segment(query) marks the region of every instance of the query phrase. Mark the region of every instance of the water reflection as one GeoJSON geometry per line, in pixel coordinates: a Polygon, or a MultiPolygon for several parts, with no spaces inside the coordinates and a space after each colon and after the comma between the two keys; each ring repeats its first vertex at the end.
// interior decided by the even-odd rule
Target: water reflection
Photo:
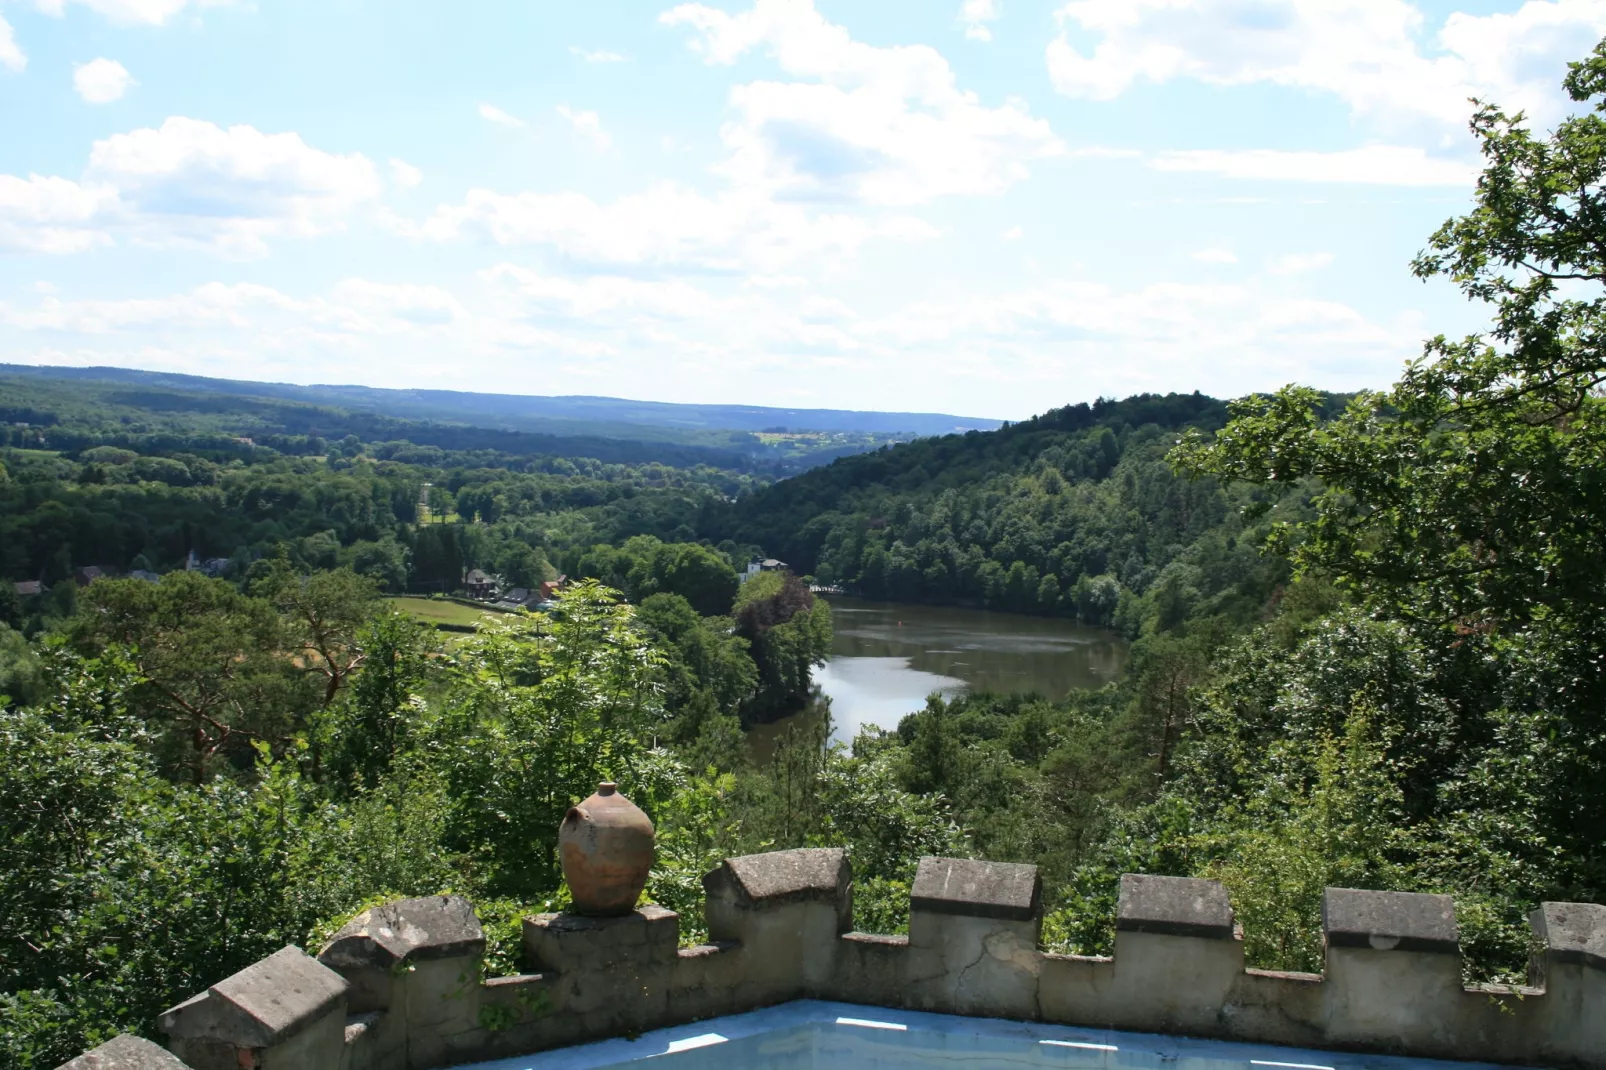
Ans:
{"type": "MultiPolygon", "coordinates": [[[[1118,677],[1125,669],[1129,644],[1115,633],[1072,621],[958,608],[906,605],[832,597],[835,629],[832,658],[814,675],[821,692],[829,698],[833,739],[850,740],[865,723],[892,729],[905,714],[921,708],[930,692],[953,694],[966,689],[1013,693],[1035,692],[1056,699],[1074,689],[1098,687],[1118,677]]],[[[767,753],[786,724],[820,717],[819,710],[810,710],[777,724],[753,729],[752,740],[756,757],[767,753]]]]}

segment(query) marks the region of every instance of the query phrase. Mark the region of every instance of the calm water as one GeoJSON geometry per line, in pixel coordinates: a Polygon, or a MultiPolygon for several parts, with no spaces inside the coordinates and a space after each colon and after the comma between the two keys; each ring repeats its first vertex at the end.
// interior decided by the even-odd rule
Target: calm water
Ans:
{"type": "MultiPolygon", "coordinates": [[[[1113,632],[1066,620],[956,608],[882,603],[832,596],[835,636],[830,661],[814,675],[823,693],[830,697],[834,739],[849,741],[864,724],[894,729],[901,717],[922,707],[932,691],[953,694],[966,689],[1013,693],[1035,692],[1057,699],[1073,689],[1101,686],[1119,676],[1125,667],[1128,643],[1113,632]]],[[[809,711],[753,731],[755,750],[768,752],[770,741],[791,722],[819,714],[809,711]]]]}

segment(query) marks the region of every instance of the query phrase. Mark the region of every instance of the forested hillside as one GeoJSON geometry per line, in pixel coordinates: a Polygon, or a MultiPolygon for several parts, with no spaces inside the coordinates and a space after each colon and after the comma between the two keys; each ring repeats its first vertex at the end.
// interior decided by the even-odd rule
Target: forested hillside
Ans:
{"type": "MultiPolygon", "coordinates": [[[[1267,499],[1263,492],[1179,473],[1167,457],[1185,429],[1213,432],[1227,419],[1225,403],[1197,394],[1140,397],[1068,406],[996,431],[929,439],[852,457],[746,495],[716,525],[719,535],[762,545],[806,573],[877,599],[978,605],[1017,612],[1064,614],[1139,634],[1146,616],[1163,614],[1167,627],[1193,615],[1223,614],[1239,625],[1253,620],[1288,573],[1280,560],[1263,558],[1244,508],[1267,499]]],[[[1282,514],[1301,507],[1295,500],[1282,503],[1282,514]]]]}

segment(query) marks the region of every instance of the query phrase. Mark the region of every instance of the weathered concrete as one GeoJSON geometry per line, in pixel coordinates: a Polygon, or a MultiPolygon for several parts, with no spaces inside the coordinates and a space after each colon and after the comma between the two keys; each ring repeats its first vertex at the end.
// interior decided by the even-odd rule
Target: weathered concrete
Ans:
{"type": "Polygon", "coordinates": [[[1041,916],[1041,882],[1035,866],[1019,864],[927,857],[920,860],[911,893],[911,911],[925,913],[941,913],[1016,921],[1030,921],[1041,916]]]}
{"type": "Polygon", "coordinates": [[[295,947],[288,947],[214,985],[211,989],[163,1013],[159,1023],[170,1039],[169,1049],[196,1070],[238,1070],[243,1066],[275,1070],[339,1070],[343,1058],[347,984],[343,978],[295,947]]]}
{"type": "Polygon", "coordinates": [[[916,1009],[953,1008],[956,1013],[1017,1018],[1036,1018],[1041,955],[1038,951],[1042,913],[1041,883],[1035,866],[940,858],[922,858],[912,887],[905,997],[906,1005],[916,1009]]]}
{"type": "Polygon", "coordinates": [[[362,912],[345,925],[318,954],[319,961],[342,975],[349,983],[348,1008],[351,1014],[369,1016],[347,1034],[347,1070],[364,1070],[391,1065],[427,1066],[446,1059],[461,1035],[479,1028],[478,977],[486,939],[472,905],[461,896],[433,896],[398,900],[362,912]]]}
{"type": "Polygon", "coordinates": [[[186,1064],[158,1045],[138,1037],[123,1034],[60,1066],[56,1070],[186,1070],[186,1064]]]}
{"type": "Polygon", "coordinates": [[[677,914],[650,906],[618,919],[541,914],[524,921],[528,975],[480,981],[483,936],[467,902],[440,897],[389,904],[353,920],[322,953],[344,978],[290,947],[163,1015],[174,1048],[195,1070],[294,1067],[310,1070],[414,1070],[525,1053],[745,1011],[800,998],[1313,1047],[1606,1070],[1606,906],[1549,903],[1532,915],[1538,941],[1530,987],[1463,986],[1454,906],[1448,897],[1333,889],[1325,897],[1326,969],[1320,976],[1245,969],[1242,937],[1225,887],[1213,881],[1129,875],[1121,881],[1113,958],[1054,955],[1037,950],[1043,905],[1033,866],[923,858],[913,884],[907,937],[852,932],[851,866],[841,850],[811,848],[728,860],[704,878],[711,944],[680,949],[677,914]]]}
{"type": "Polygon", "coordinates": [[[1325,1008],[1327,1038],[1342,1045],[1371,1045],[1402,1052],[1439,1054],[1456,1051],[1455,1036],[1464,1026],[1450,1010],[1462,994],[1461,964],[1453,901],[1448,896],[1329,888],[1324,895],[1322,917],[1327,942],[1325,1008]]]}

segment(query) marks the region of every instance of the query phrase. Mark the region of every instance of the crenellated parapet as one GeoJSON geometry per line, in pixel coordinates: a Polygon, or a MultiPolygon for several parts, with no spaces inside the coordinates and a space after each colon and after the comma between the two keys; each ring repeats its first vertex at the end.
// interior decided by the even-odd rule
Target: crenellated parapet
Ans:
{"type": "Polygon", "coordinates": [[[1530,987],[1463,986],[1454,904],[1449,896],[1329,889],[1322,904],[1327,959],[1321,975],[1245,969],[1242,933],[1223,885],[1205,880],[1128,874],[1121,879],[1113,957],[1068,956],[1041,952],[1042,886],[1033,866],[957,859],[922,858],[912,889],[907,937],[854,932],[850,864],[840,849],[800,849],[729,859],[704,878],[710,944],[681,948],[677,914],[653,905],[613,918],[544,913],[524,921],[525,975],[482,979],[484,937],[470,903],[456,896],[401,900],[362,913],[313,958],[288,947],[162,1015],[170,1051],[124,1036],[66,1065],[73,1070],[274,1070],[425,1070],[651,1030],[808,998],[914,1010],[1277,1044],[1507,1063],[1606,1070],[1606,906],[1546,903],[1532,915],[1536,944],[1530,987]]]}

